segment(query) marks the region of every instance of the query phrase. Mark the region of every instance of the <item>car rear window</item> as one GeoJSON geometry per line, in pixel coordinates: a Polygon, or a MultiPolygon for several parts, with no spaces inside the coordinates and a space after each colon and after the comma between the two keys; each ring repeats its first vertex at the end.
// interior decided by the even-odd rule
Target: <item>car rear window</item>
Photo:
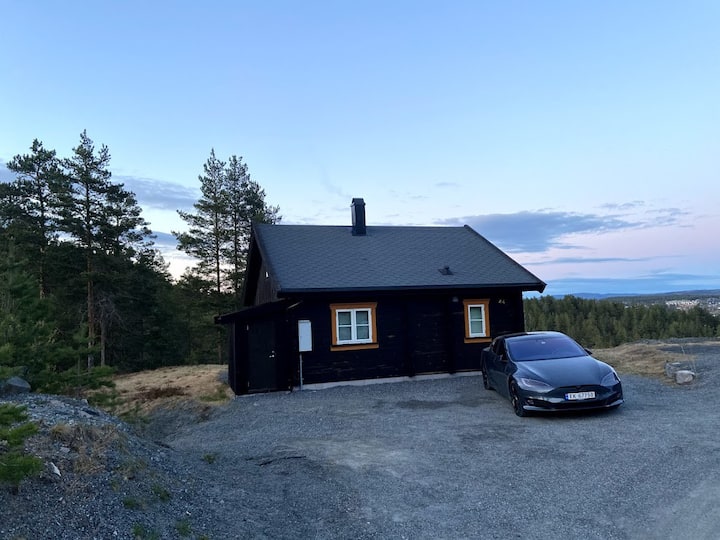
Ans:
{"type": "Polygon", "coordinates": [[[586,351],[575,342],[567,337],[562,336],[542,337],[538,336],[537,338],[531,338],[525,337],[519,340],[508,340],[506,344],[509,354],[514,361],[528,361],[567,358],[587,355],[586,351]]]}

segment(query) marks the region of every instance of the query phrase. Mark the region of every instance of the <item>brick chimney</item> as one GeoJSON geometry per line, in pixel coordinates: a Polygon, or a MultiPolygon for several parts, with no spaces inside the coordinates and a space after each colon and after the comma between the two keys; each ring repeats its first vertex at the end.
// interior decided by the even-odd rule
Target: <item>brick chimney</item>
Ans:
{"type": "Polygon", "coordinates": [[[352,218],[352,235],[357,236],[367,235],[366,234],[365,202],[362,198],[353,198],[351,206],[352,218]]]}

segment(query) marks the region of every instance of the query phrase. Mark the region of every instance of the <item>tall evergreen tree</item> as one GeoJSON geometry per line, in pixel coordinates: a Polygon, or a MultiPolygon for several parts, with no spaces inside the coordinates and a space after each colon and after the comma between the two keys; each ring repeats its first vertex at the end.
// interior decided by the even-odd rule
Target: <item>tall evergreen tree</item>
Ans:
{"type": "Polygon", "coordinates": [[[210,157],[204,165],[204,175],[199,176],[202,197],[194,206],[196,213],[178,211],[180,217],[190,225],[190,231],[182,233],[175,232],[179,249],[198,259],[197,273],[212,283],[215,294],[219,297],[228,292],[234,297],[238,294],[245,267],[251,225],[253,221],[274,223],[279,220],[278,207],[266,205],[265,192],[256,181],[251,180],[247,166],[234,154],[227,163],[218,159],[212,149],[210,157]]]}
{"type": "Polygon", "coordinates": [[[123,184],[109,184],[107,191],[106,203],[104,210],[105,214],[102,224],[101,240],[106,254],[113,257],[128,257],[132,259],[136,258],[139,253],[152,249],[154,237],[148,223],[142,216],[142,210],[138,204],[135,194],[124,189],[123,184]]]}
{"type": "Polygon", "coordinates": [[[30,148],[31,154],[17,155],[7,164],[8,169],[17,174],[17,180],[5,189],[3,196],[2,212],[6,219],[10,218],[11,225],[16,241],[22,244],[32,273],[37,276],[40,297],[47,295],[48,268],[47,255],[49,245],[57,240],[62,195],[67,191],[68,182],[62,171],[55,151],[44,148],[43,143],[35,139],[30,148]],[[8,213],[12,208],[14,215],[8,213]]]}
{"type": "MultiPolygon", "coordinates": [[[[251,223],[255,220],[276,222],[278,208],[265,205],[265,191],[255,182],[250,180],[246,164],[234,154],[227,163],[218,159],[213,149],[203,168],[204,175],[199,176],[202,197],[194,205],[195,213],[178,211],[179,215],[190,227],[189,231],[181,233],[173,232],[179,242],[177,248],[198,259],[198,266],[185,278],[196,281],[202,291],[211,290],[210,295],[203,298],[203,302],[209,300],[212,305],[212,313],[207,313],[208,321],[213,316],[234,307],[245,267],[251,223]]],[[[218,362],[222,361],[222,330],[217,328],[216,345],[218,362]]]]}
{"type": "Polygon", "coordinates": [[[88,358],[88,369],[94,365],[94,350],[97,344],[97,324],[95,292],[96,266],[98,251],[103,248],[101,232],[104,224],[111,173],[108,168],[110,160],[110,152],[104,144],[97,153],[93,142],[84,130],[80,136],[80,144],[73,149],[74,155],[70,158],[65,160],[64,164],[71,182],[71,188],[68,193],[64,210],[64,228],[83,250],[85,263],[88,358]]]}
{"type": "Polygon", "coordinates": [[[193,213],[178,210],[178,214],[190,227],[189,231],[181,233],[173,231],[178,241],[178,249],[198,259],[197,273],[213,284],[213,289],[218,296],[222,293],[223,289],[221,252],[227,237],[225,214],[227,205],[227,196],[224,187],[225,163],[217,158],[212,148],[210,156],[203,167],[204,175],[199,176],[201,193],[201,197],[193,206],[197,212],[193,213]]]}
{"type": "Polygon", "coordinates": [[[224,182],[227,205],[225,216],[227,236],[226,241],[221,251],[221,257],[225,270],[225,277],[228,288],[237,304],[237,302],[246,268],[246,263],[252,222],[269,223],[275,223],[280,219],[278,213],[280,209],[276,206],[268,206],[265,201],[265,192],[257,182],[251,179],[247,166],[241,159],[234,155],[229,158],[225,169],[224,182]]]}

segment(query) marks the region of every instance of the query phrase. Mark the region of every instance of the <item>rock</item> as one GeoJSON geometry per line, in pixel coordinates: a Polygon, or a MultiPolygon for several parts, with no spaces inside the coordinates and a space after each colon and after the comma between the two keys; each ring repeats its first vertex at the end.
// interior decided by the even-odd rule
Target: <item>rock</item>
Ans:
{"type": "Polygon", "coordinates": [[[673,362],[666,362],[665,367],[665,373],[668,378],[675,379],[676,377],[676,373],[683,370],[690,371],[694,371],[694,364],[689,361],[675,361],[673,362]]]}
{"type": "Polygon", "coordinates": [[[22,378],[14,376],[4,381],[0,381],[0,395],[6,395],[28,393],[32,390],[31,389],[30,384],[22,378]]]}
{"type": "Polygon", "coordinates": [[[674,378],[676,372],[682,369],[682,362],[665,362],[665,372],[666,376],[670,378],[674,378]]]}
{"type": "Polygon", "coordinates": [[[50,472],[58,477],[60,477],[62,476],[59,469],[53,462],[49,462],[49,466],[50,472]]]}
{"type": "Polygon", "coordinates": [[[695,377],[695,372],[688,370],[680,370],[675,373],[675,379],[678,384],[687,384],[693,381],[695,377]]]}

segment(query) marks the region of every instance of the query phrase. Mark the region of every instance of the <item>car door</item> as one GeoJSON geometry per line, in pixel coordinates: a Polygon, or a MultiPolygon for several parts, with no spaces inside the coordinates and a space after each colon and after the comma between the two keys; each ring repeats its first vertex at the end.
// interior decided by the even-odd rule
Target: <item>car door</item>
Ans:
{"type": "Polygon", "coordinates": [[[491,349],[492,354],[488,355],[490,359],[486,366],[488,377],[490,380],[491,386],[503,394],[507,394],[507,379],[505,373],[507,366],[507,358],[505,350],[505,339],[496,339],[493,343],[491,349]]]}

